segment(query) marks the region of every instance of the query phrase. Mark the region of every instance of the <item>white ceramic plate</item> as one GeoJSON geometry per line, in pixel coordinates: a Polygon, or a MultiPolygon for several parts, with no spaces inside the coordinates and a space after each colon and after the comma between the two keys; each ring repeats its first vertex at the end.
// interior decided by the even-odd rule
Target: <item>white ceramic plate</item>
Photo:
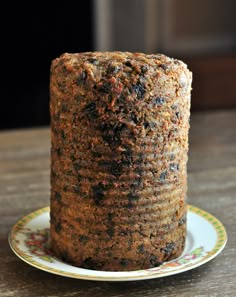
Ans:
{"type": "Polygon", "coordinates": [[[24,217],[13,226],[9,236],[9,242],[12,249],[17,256],[27,263],[39,269],[55,274],[67,277],[82,279],[102,281],[125,281],[149,279],[162,277],[180,273],[197,267],[209,261],[218,255],[223,249],[227,240],[226,230],[220,221],[212,215],[196,207],[189,205],[187,217],[187,237],[185,250],[181,256],[177,259],[164,263],[160,266],[155,268],[142,270],[122,272],[114,272],[91,270],[76,267],[63,262],[57,258],[50,252],[50,248],[48,243],[49,233],[49,206],[38,210],[24,217]]]}

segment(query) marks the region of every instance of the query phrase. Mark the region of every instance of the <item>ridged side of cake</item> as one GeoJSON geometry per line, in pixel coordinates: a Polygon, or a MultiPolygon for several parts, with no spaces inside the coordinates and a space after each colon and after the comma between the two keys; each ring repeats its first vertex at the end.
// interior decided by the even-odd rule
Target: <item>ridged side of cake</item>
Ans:
{"type": "Polygon", "coordinates": [[[51,247],[58,257],[77,266],[93,269],[114,271],[143,269],[154,267],[165,261],[179,256],[184,249],[186,234],[186,203],[187,177],[186,166],[187,162],[190,107],[191,73],[183,62],[159,54],[153,55],[123,52],[64,54],[52,62],[50,87],[51,95],[50,106],[51,122],[51,247]]]}

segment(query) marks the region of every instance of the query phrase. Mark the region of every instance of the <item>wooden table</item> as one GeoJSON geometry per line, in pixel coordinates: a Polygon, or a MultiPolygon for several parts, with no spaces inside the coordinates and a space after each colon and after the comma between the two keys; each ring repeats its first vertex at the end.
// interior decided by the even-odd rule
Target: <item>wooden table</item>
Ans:
{"type": "Polygon", "coordinates": [[[0,132],[0,224],[0,296],[22,297],[35,296],[92,296],[96,297],[105,296],[183,296],[236,296],[236,145],[236,110],[231,111],[209,112],[193,114],[191,118],[190,143],[188,170],[188,199],[190,203],[204,209],[217,217],[225,226],[228,233],[228,242],[222,253],[213,260],[197,268],[181,274],[151,280],[117,283],[86,281],[62,277],[39,270],[25,263],[13,254],[8,243],[7,236],[13,224],[24,215],[49,204],[49,160],[50,134],[48,128],[7,131],[0,132]]]}

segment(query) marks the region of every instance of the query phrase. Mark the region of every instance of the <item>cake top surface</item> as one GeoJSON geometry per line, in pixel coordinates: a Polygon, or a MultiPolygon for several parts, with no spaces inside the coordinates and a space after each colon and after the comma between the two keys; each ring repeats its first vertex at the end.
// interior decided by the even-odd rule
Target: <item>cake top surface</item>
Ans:
{"type": "Polygon", "coordinates": [[[172,58],[160,53],[152,54],[148,54],[137,52],[123,52],[119,51],[103,52],[96,51],[92,52],[70,53],[64,53],[59,57],[53,60],[53,63],[57,63],[61,60],[66,62],[70,62],[74,66],[80,63],[89,63],[93,65],[99,66],[101,64],[108,64],[112,62],[117,63],[126,63],[129,67],[129,63],[144,63],[148,66],[157,66],[161,67],[165,70],[177,68],[187,68],[187,65],[183,61],[173,58],[172,58]]]}

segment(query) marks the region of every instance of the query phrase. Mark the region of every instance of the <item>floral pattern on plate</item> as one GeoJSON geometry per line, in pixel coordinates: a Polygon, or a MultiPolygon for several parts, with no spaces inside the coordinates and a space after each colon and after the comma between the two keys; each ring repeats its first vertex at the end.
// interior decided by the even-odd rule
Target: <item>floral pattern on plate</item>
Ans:
{"type": "Polygon", "coordinates": [[[220,221],[212,215],[196,207],[188,205],[187,236],[185,249],[182,255],[178,258],[174,260],[166,262],[159,266],[154,268],[142,270],[122,272],[114,272],[90,270],[77,267],[71,265],[63,262],[59,259],[55,257],[50,249],[49,238],[49,207],[37,210],[23,218],[14,225],[9,235],[9,242],[12,249],[16,255],[27,263],[39,269],[56,274],[69,277],[84,279],[108,281],[122,281],[147,279],[161,277],[183,272],[199,266],[209,261],[218,255],[223,249],[227,240],[227,235],[224,227],[220,221]]]}

